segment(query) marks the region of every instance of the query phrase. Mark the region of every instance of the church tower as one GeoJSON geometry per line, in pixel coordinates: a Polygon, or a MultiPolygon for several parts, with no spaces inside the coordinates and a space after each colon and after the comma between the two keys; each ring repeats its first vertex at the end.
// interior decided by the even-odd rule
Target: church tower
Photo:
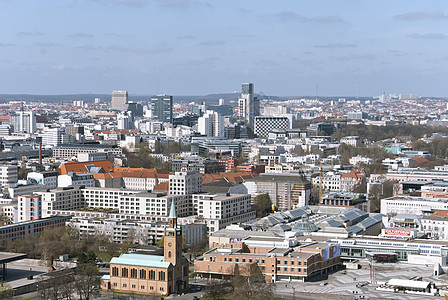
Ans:
{"type": "Polygon", "coordinates": [[[174,293],[182,289],[183,277],[182,270],[182,233],[181,228],[177,226],[177,217],[174,199],[174,197],[171,204],[170,213],[168,219],[169,222],[168,227],[165,228],[164,237],[164,261],[169,262],[173,265],[174,269],[173,279],[174,293]]]}

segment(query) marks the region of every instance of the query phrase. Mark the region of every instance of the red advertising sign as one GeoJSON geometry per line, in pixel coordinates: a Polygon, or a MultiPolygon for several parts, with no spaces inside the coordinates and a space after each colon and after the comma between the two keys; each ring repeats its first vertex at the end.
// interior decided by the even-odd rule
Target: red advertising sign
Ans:
{"type": "Polygon", "coordinates": [[[385,235],[409,237],[411,236],[411,231],[404,230],[386,229],[385,228],[384,233],[385,235]]]}

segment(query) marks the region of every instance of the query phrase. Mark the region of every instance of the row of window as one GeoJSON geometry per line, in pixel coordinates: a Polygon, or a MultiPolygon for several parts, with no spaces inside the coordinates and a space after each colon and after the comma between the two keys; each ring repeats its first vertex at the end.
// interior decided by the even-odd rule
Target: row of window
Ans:
{"type": "MultiPolygon", "coordinates": [[[[123,283],[122,286],[123,288],[127,288],[127,283],[123,283]]],[[[135,289],[137,285],[133,284],[131,286],[132,289],[135,289]]],[[[140,287],[141,290],[144,290],[146,286],[142,285],[140,287]]],[[[118,285],[115,281],[113,284],[114,287],[117,287],[118,285]]],[[[154,290],[154,288],[155,287],[151,286],[150,285],[149,290],[154,290]]],[[[163,286],[158,289],[163,292],[164,290],[163,286]]]]}
{"type": "MultiPolygon", "coordinates": [[[[161,271],[157,272],[157,280],[156,277],[156,271],[152,270],[151,270],[147,272],[146,270],[142,269],[139,271],[135,268],[131,268],[130,271],[130,278],[134,278],[154,280],[164,281],[166,280],[166,276],[164,271],[161,271]]],[[[129,269],[126,267],[122,267],[121,270],[121,277],[125,278],[129,277],[129,269]]],[[[119,268],[117,267],[113,267],[112,270],[112,276],[118,277],[119,275],[119,268]]]]}

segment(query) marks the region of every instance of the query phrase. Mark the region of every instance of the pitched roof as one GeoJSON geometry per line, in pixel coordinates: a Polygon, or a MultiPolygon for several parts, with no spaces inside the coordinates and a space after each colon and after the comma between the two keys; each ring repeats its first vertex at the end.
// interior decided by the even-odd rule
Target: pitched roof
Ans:
{"type": "Polygon", "coordinates": [[[239,183],[243,182],[247,180],[255,177],[255,175],[247,172],[222,172],[220,173],[208,174],[204,174],[203,177],[203,183],[208,183],[217,181],[224,180],[228,182],[239,183]]]}
{"type": "Polygon", "coordinates": [[[121,254],[120,257],[113,257],[109,264],[115,264],[128,265],[148,267],[164,268],[168,268],[171,263],[169,262],[165,262],[163,256],[152,255],[138,254],[121,254]]]}
{"type": "Polygon", "coordinates": [[[98,172],[93,172],[96,173],[104,173],[113,172],[115,167],[113,163],[111,161],[107,160],[99,160],[97,161],[89,161],[85,162],[71,161],[63,164],[57,169],[58,171],[61,175],[65,175],[71,172],[80,173],[90,173],[90,170],[92,166],[97,167],[102,169],[98,172]]]}

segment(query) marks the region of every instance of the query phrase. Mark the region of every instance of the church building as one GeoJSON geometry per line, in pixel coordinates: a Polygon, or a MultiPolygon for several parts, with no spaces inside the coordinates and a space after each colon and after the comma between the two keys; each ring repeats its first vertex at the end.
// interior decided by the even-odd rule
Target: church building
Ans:
{"type": "Polygon", "coordinates": [[[171,204],[168,227],[165,228],[164,237],[164,256],[140,254],[123,254],[118,257],[114,257],[110,262],[110,275],[106,275],[101,278],[101,289],[104,291],[110,291],[139,294],[148,295],[168,295],[175,293],[188,287],[188,260],[182,256],[182,230],[177,224],[177,217],[174,199],[171,204]]]}

